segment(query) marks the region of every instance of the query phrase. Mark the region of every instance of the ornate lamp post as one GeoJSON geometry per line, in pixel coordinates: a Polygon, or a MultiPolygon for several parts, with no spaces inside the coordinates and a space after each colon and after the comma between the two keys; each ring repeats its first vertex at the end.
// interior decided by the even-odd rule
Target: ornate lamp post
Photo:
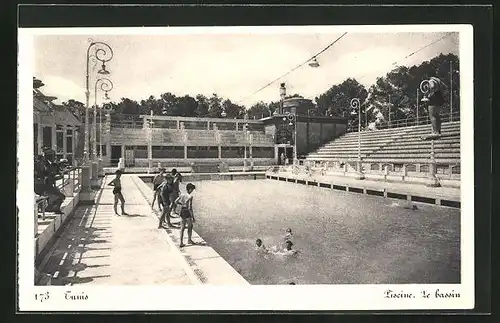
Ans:
{"type": "MultiPolygon", "coordinates": [[[[430,187],[437,187],[441,186],[436,176],[436,166],[435,155],[434,140],[431,140],[430,144],[430,153],[429,168],[428,179],[426,185],[430,187]]],[[[420,84],[420,89],[423,94],[422,102],[426,102],[429,101],[428,96],[430,89],[430,80],[423,80],[420,84]]]]}
{"type": "Polygon", "coordinates": [[[357,113],[358,115],[358,150],[357,167],[356,178],[359,179],[363,179],[365,178],[363,173],[362,170],[361,147],[361,107],[360,100],[357,98],[353,98],[350,103],[351,109],[352,109],[351,114],[353,115],[357,113]],[[355,112],[355,109],[358,109],[358,112],[355,112]]]}
{"type": "MultiPolygon", "coordinates": [[[[96,114],[97,104],[97,93],[99,89],[105,92],[105,100],[109,100],[108,92],[113,89],[113,83],[107,78],[100,78],[95,81],[94,104],[94,116],[93,139],[94,137],[93,146],[93,155],[97,157],[97,128],[96,118],[97,112],[96,114]]],[[[102,163],[101,165],[102,157],[102,107],[99,111],[99,156],[98,163],[99,173],[102,174],[102,163]]]]}
{"type": "Polygon", "coordinates": [[[295,113],[288,113],[286,118],[289,122],[288,125],[294,127],[293,142],[293,164],[295,165],[297,162],[297,114],[295,113]]]}
{"type": "MultiPolygon", "coordinates": [[[[85,91],[86,98],[85,121],[85,128],[84,161],[85,167],[87,173],[83,176],[85,179],[82,184],[84,191],[88,190],[90,186],[90,180],[92,176],[92,169],[89,164],[90,160],[89,155],[89,102],[90,98],[89,79],[89,64],[91,56],[102,63],[101,68],[98,72],[99,74],[106,75],[110,73],[106,69],[106,63],[112,59],[113,55],[113,50],[109,45],[103,42],[95,42],[91,40],[91,42],[87,49],[86,62],[86,93],[85,91]],[[91,54],[91,49],[94,52],[91,54]]],[[[94,112],[94,122],[97,115],[94,112]]]]}

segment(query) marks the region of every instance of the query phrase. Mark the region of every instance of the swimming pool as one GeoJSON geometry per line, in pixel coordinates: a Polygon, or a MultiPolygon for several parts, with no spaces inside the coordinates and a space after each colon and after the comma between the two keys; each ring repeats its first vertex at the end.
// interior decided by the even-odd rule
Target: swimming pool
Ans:
{"type": "Polygon", "coordinates": [[[417,210],[404,209],[406,202],[402,201],[270,180],[247,180],[243,181],[207,181],[195,182],[197,188],[194,194],[194,209],[197,219],[195,230],[234,268],[251,284],[287,284],[292,281],[298,284],[371,284],[460,283],[460,210],[424,204],[419,204],[417,210]],[[267,247],[282,244],[286,228],[292,228],[294,248],[300,252],[297,256],[259,255],[254,248],[256,239],[261,238],[267,247]]]}

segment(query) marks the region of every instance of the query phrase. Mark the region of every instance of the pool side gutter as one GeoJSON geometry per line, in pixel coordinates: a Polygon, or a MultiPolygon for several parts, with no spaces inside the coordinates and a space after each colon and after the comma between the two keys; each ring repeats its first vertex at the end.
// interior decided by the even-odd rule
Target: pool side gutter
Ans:
{"type": "MultiPolygon", "coordinates": [[[[228,263],[193,230],[192,237],[195,242],[202,243],[198,246],[193,246],[187,245],[183,248],[179,248],[179,229],[162,229],[165,233],[167,241],[172,248],[180,254],[185,269],[190,277],[196,277],[197,283],[201,284],[218,285],[250,285],[247,281],[228,263]]],[[[140,179],[138,175],[127,175],[131,176],[133,181],[149,205],[152,205],[152,196],[153,192],[151,188],[140,179]]],[[[159,219],[160,212],[152,209],[152,214],[159,219]]]]}

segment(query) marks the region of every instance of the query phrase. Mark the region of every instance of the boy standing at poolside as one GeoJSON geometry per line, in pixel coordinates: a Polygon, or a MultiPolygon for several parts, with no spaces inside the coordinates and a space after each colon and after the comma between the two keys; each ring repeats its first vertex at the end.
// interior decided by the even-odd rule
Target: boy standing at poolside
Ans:
{"type": "Polygon", "coordinates": [[[122,213],[124,215],[129,215],[124,211],[124,207],[125,201],[121,191],[121,181],[120,179],[122,174],[120,170],[115,171],[116,177],[107,185],[114,186],[113,192],[114,196],[114,211],[117,216],[120,216],[117,211],[117,208],[118,200],[120,200],[122,213]]]}
{"type": "Polygon", "coordinates": [[[195,189],[195,185],[189,182],[186,186],[186,191],[188,192],[183,193],[175,200],[175,204],[181,206],[180,215],[181,219],[180,238],[180,247],[184,247],[183,239],[184,235],[184,230],[187,224],[188,232],[188,244],[196,244],[192,240],[192,230],[195,219],[192,207],[193,198],[192,194],[195,189]]]}
{"type": "Polygon", "coordinates": [[[182,181],[182,177],[180,173],[174,168],[171,172],[170,176],[172,177],[172,186],[171,191],[169,196],[170,200],[169,201],[171,210],[175,210],[175,206],[174,204],[175,200],[179,197],[180,193],[180,188],[179,186],[182,181]]]}
{"type": "Polygon", "coordinates": [[[162,204],[160,192],[158,188],[163,181],[164,179],[165,170],[164,168],[160,168],[159,172],[153,179],[153,183],[152,181],[153,187],[153,199],[152,206],[150,207],[154,208],[154,205],[157,198],[158,198],[158,207],[161,212],[162,208],[162,204]]]}
{"type": "Polygon", "coordinates": [[[158,229],[162,229],[165,218],[167,223],[168,227],[172,228],[173,226],[170,219],[171,215],[171,202],[170,194],[172,194],[173,189],[173,185],[174,177],[167,173],[164,177],[163,183],[159,185],[158,189],[162,202],[163,206],[163,210],[159,222],[158,229]]]}

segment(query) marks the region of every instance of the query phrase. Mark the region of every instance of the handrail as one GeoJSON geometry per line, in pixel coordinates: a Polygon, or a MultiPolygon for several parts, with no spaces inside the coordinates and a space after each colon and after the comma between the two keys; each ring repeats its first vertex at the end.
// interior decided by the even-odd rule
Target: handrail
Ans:
{"type": "MultiPolygon", "coordinates": [[[[73,196],[74,192],[80,190],[82,182],[82,172],[81,167],[71,167],[60,172],[61,177],[56,180],[56,186],[59,190],[64,191],[66,197],[73,196]]],[[[39,209],[42,214],[42,221],[45,221],[45,209],[48,203],[48,196],[42,195],[44,196],[37,196],[34,201],[34,207],[35,237],[37,234],[38,227],[39,209]]]]}
{"type": "MultiPolygon", "coordinates": [[[[419,116],[418,118],[414,117],[409,117],[405,119],[398,119],[384,122],[377,124],[377,130],[392,128],[396,128],[403,127],[423,125],[430,124],[430,119],[428,115],[423,116],[419,116]]],[[[441,122],[460,121],[460,111],[456,111],[452,113],[445,113],[441,114],[441,122]]],[[[356,123],[351,125],[347,128],[346,132],[358,132],[358,124],[356,123]]],[[[364,129],[365,131],[369,129],[364,129]]]]}
{"type": "MultiPolygon", "coordinates": [[[[357,172],[357,168],[352,163],[347,161],[343,162],[323,162],[303,161],[299,161],[299,163],[294,165],[284,165],[278,166],[271,171],[276,172],[290,172],[296,175],[301,174],[311,175],[314,173],[321,173],[321,175],[325,175],[329,172],[338,173],[344,173],[344,174],[357,172]]],[[[431,170],[428,163],[368,163],[368,165],[363,165],[362,172],[366,174],[377,174],[384,173],[387,175],[407,176],[409,172],[422,174],[421,176],[430,172],[431,170]],[[372,169],[372,164],[375,164],[377,169],[372,169]]],[[[448,176],[451,178],[460,176],[461,172],[460,167],[460,163],[436,163],[436,174],[448,176]]]]}

